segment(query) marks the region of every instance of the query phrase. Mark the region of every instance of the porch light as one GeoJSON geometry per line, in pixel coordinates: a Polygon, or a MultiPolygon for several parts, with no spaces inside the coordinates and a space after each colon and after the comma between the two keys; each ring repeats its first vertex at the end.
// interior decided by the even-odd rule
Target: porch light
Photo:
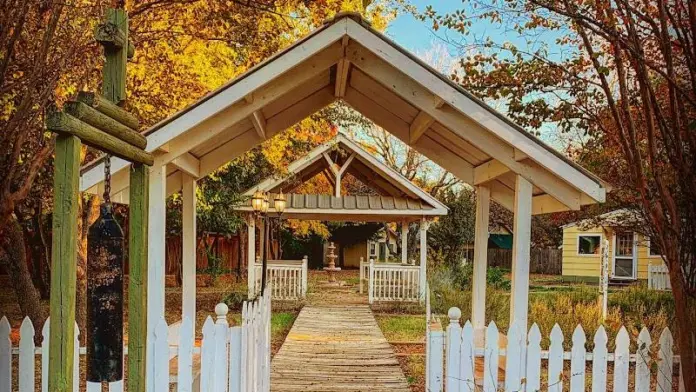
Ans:
{"type": "Polygon", "coordinates": [[[282,214],[284,211],[286,207],[286,198],[283,194],[281,189],[280,193],[275,196],[274,201],[274,208],[278,214],[282,214]]]}
{"type": "Polygon", "coordinates": [[[265,214],[266,213],[268,212],[269,206],[269,201],[268,194],[263,194],[262,205],[261,212],[265,214]]]}
{"type": "Polygon", "coordinates": [[[258,213],[263,211],[263,207],[264,195],[260,190],[257,190],[253,195],[251,200],[252,202],[252,207],[254,211],[258,213]]]}

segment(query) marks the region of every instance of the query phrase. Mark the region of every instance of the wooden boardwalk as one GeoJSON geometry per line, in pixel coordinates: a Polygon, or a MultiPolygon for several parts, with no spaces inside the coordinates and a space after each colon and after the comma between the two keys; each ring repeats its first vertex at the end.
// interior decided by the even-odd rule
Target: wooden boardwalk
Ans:
{"type": "Polygon", "coordinates": [[[391,347],[383,335],[369,307],[363,304],[351,304],[335,305],[338,301],[331,304],[305,306],[301,311],[283,345],[272,361],[271,388],[272,392],[383,391],[403,392],[410,391],[408,384],[391,347]]]}

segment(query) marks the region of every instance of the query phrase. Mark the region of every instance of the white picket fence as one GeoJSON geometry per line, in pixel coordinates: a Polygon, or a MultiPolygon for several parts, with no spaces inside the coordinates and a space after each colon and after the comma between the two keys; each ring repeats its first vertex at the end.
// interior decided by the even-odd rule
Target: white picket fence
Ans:
{"type": "Polygon", "coordinates": [[[484,342],[477,338],[477,333],[470,322],[460,325],[461,310],[453,307],[448,313],[450,322],[445,331],[428,331],[427,342],[427,392],[475,392],[519,391],[582,392],[590,389],[594,392],[607,391],[607,384],[611,383],[614,392],[628,392],[631,379],[636,392],[672,392],[673,383],[680,382],[679,391],[684,391],[683,375],[676,382],[673,377],[673,367],[678,361],[678,357],[673,356],[673,336],[667,328],[660,335],[657,356],[653,355],[650,333],[644,327],[637,339],[637,351],[630,353],[630,336],[623,326],[616,337],[614,353],[609,353],[607,346],[609,342],[605,328],[600,326],[593,337],[594,349],[591,353],[586,350],[586,335],[581,326],[577,326],[571,338],[572,348],[570,352],[565,352],[563,347],[564,337],[558,324],[553,328],[550,335],[550,346],[546,352],[541,349],[541,334],[537,325],[533,324],[528,333],[524,333],[514,323],[508,332],[506,345],[495,324],[491,322],[484,332],[484,342]],[[651,390],[651,379],[656,381],[651,390]]]}
{"type": "Polygon", "coordinates": [[[369,303],[380,302],[402,301],[407,302],[417,302],[421,300],[420,285],[420,266],[391,263],[375,263],[371,258],[368,268],[368,295],[369,303]]]}
{"type": "MultiPolygon", "coordinates": [[[[170,384],[177,384],[177,392],[207,391],[216,392],[270,392],[270,327],[271,307],[269,286],[263,296],[243,304],[241,325],[230,327],[227,320],[228,309],[225,304],[218,304],[215,309],[216,321],[209,316],[204,323],[202,330],[203,337],[200,348],[195,347],[192,321],[185,317],[177,327],[179,339],[176,343],[171,343],[169,328],[163,317],[155,327],[153,338],[154,385],[156,391],[168,391],[170,384]],[[170,370],[175,362],[177,371],[174,375],[170,370]],[[200,355],[200,361],[193,360],[200,355]]],[[[41,392],[48,392],[47,378],[48,364],[48,319],[42,330],[42,347],[34,347],[35,330],[29,318],[25,318],[20,328],[20,340],[18,348],[13,347],[9,338],[10,326],[7,317],[0,319],[0,392],[12,392],[12,356],[18,356],[18,392],[35,392],[35,357],[41,356],[41,392]]],[[[73,392],[79,392],[79,365],[80,355],[84,357],[86,350],[78,346],[79,333],[76,325],[73,392]]],[[[123,381],[109,383],[109,392],[123,392],[123,381]]],[[[88,383],[86,387],[87,392],[100,392],[102,387],[99,383],[88,383]]],[[[123,350],[127,355],[127,346],[123,350]]]]}
{"type": "MultiPolygon", "coordinates": [[[[276,300],[297,300],[305,298],[307,292],[308,260],[307,255],[301,260],[267,260],[267,286],[271,287],[271,299],[276,300]]],[[[258,291],[261,287],[262,273],[262,264],[257,262],[255,266],[256,287],[258,291]]]]}
{"type": "Polygon", "coordinates": [[[657,265],[648,265],[648,288],[655,290],[671,290],[671,284],[668,270],[667,266],[663,264],[657,265]]]}

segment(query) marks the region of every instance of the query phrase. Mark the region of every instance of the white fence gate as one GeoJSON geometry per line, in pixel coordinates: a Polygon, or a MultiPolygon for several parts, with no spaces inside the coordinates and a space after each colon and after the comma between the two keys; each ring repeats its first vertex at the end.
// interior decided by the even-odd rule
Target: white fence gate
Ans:
{"type": "Polygon", "coordinates": [[[370,304],[379,301],[394,301],[417,302],[421,300],[420,281],[420,266],[391,263],[375,263],[371,259],[368,268],[368,298],[370,304]]]}
{"type": "Polygon", "coordinates": [[[475,331],[470,321],[460,326],[461,310],[452,307],[449,312],[450,323],[445,332],[439,331],[428,331],[427,342],[427,392],[470,392],[520,391],[583,392],[590,389],[594,392],[607,391],[608,382],[613,386],[613,392],[629,392],[629,384],[635,385],[631,390],[642,392],[672,392],[673,383],[680,382],[679,390],[684,391],[683,375],[676,382],[673,377],[673,366],[678,363],[678,357],[673,356],[673,338],[669,329],[663,330],[660,336],[656,356],[651,349],[653,340],[645,327],[637,337],[635,353],[629,352],[631,339],[623,326],[616,337],[614,353],[610,353],[607,347],[609,343],[605,328],[600,326],[593,337],[594,349],[591,353],[586,351],[586,335],[581,326],[577,326],[571,338],[572,348],[570,352],[563,351],[564,335],[557,324],[550,333],[550,345],[547,351],[541,349],[541,334],[537,325],[533,324],[528,333],[522,331],[514,324],[508,332],[506,344],[501,344],[501,336],[493,321],[483,332],[485,336],[483,344],[476,344],[475,331]],[[656,381],[651,389],[651,379],[656,381]],[[629,374],[629,368],[635,369],[629,374]]]}
{"type": "MultiPolygon", "coordinates": [[[[214,392],[270,392],[270,326],[271,308],[269,288],[263,296],[243,304],[241,326],[230,327],[227,321],[228,307],[224,304],[217,304],[215,322],[209,315],[202,328],[203,337],[200,348],[195,347],[192,321],[186,317],[177,327],[179,331],[179,341],[174,344],[169,341],[170,335],[168,326],[163,317],[157,325],[152,339],[155,368],[153,379],[156,391],[168,391],[171,384],[177,384],[177,392],[207,391],[214,392]],[[170,373],[172,368],[178,369],[175,374],[170,373]],[[193,360],[200,355],[200,361],[193,360]]],[[[20,328],[20,341],[18,347],[13,347],[9,338],[11,330],[7,317],[0,319],[0,392],[11,392],[13,383],[12,356],[18,356],[18,392],[35,392],[35,357],[40,357],[41,392],[47,392],[49,320],[42,329],[42,347],[35,347],[34,340],[35,330],[29,318],[25,318],[20,328]]],[[[86,348],[78,346],[78,331],[76,326],[75,338],[74,377],[73,392],[80,391],[79,359],[86,354],[86,348]]],[[[109,383],[109,392],[122,392],[124,388],[123,381],[109,383]]],[[[86,392],[102,392],[101,384],[87,382],[86,392]]],[[[127,346],[123,351],[127,355],[127,346]]]]}
{"type": "Polygon", "coordinates": [[[667,266],[663,264],[657,265],[648,265],[648,288],[655,290],[671,290],[671,284],[668,270],[667,266]]]}
{"type": "MultiPolygon", "coordinates": [[[[268,286],[272,288],[270,293],[273,300],[297,300],[305,298],[307,290],[308,264],[308,259],[306,256],[301,260],[267,260],[267,280],[268,286]]],[[[257,262],[255,265],[256,289],[260,289],[262,276],[262,265],[257,262]]]]}

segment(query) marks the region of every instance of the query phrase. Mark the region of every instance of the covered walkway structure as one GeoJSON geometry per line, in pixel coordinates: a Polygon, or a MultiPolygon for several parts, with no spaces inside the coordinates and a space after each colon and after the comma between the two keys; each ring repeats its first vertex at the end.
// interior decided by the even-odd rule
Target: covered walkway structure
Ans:
{"type": "MultiPolygon", "coordinates": [[[[358,16],[345,14],[338,16],[301,40],[147,131],[147,149],[156,155],[149,177],[148,270],[147,332],[150,341],[157,322],[164,312],[164,272],[166,197],[183,189],[183,265],[188,277],[184,282],[185,287],[195,286],[195,194],[196,180],[209,174],[236,157],[336,100],[341,100],[430,159],[477,189],[477,197],[472,319],[475,328],[483,328],[485,312],[486,257],[489,203],[492,199],[514,212],[511,312],[510,321],[527,325],[531,215],[578,209],[583,205],[605,201],[606,188],[600,180],[551,148],[391,41],[358,16]]],[[[112,189],[114,201],[128,202],[128,163],[112,157],[112,189]]],[[[80,190],[102,193],[104,161],[100,160],[82,169],[80,190]]],[[[189,315],[196,303],[185,302],[183,312],[189,315]]],[[[148,381],[155,370],[148,364],[148,381]]],[[[153,347],[148,342],[148,359],[153,347]]],[[[154,383],[147,389],[154,392],[154,383]]]]}

